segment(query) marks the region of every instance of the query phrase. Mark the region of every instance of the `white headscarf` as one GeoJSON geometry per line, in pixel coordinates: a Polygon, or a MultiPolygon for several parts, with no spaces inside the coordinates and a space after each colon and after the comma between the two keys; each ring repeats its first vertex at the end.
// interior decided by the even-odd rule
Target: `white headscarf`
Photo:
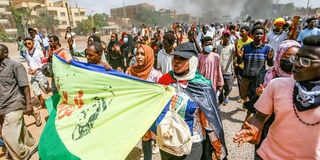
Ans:
{"type": "Polygon", "coordinates": [[[175,74],[173,74],[175,79],[178,81],[183,80],[190,80],[194,79],[197,69],[198,63],[198,58],[195,56],[193,56],[189,58],[189,71],[186,75],[180,76],[179,76],[175,74]]]}

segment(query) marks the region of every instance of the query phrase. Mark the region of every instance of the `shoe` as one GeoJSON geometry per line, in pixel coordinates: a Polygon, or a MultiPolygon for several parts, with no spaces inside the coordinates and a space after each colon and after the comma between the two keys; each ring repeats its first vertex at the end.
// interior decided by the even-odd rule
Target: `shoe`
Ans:
{"type": "Polygon", "coordinates": [[[229,99],[227,97],[223,102],[223,106],[225,106],[229,103],[229,99]]]}
{"type": "Polygon", "coordinates": [[[244,101],[240,98],[238,99],[237,100],[238,103],[243,103],[244,101]]]}
{"type": "Polygon", "coordinates": [[[153,143],[152,146],[152,153],[155,154],[159,153],[160,150],[159,149],[158,144],[157,146],[156,142],[151,142],[153,143]]]}
{"type": "Polygon", "coordinates": [[[35,119],[35,123],[37,127],[41,126],[42,124],[40,111],[36,111],[38,112],[34,112],[33,115],[35,119]]]}

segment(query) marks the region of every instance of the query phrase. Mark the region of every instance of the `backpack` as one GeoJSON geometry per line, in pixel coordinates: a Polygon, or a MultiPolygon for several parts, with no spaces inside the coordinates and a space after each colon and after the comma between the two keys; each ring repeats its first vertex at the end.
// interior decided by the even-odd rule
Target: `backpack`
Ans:
{"type": "Polygon", "coordinates": [[[190,154],[191,152],[192,144],[191,133],[189,127],[186,123],[181,117],[178,113],[178,112],[181,108],[187,104],[188,100],[188,99],[184,98],[183,100],[176,110],[174,108],[176,101],[178,97],[174,96],[171,102],[171,104],[168,111],[160,123],[157,127],[157,142],[161,150],[173,155],[177,156],[181,156],[190,154]]]}

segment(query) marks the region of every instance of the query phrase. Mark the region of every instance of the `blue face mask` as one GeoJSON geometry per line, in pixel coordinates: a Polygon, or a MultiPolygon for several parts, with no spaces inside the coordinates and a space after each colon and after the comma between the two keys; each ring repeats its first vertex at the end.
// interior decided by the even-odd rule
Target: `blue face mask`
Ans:
{"type": "Polygon", "coordinates": [[[128,38],[123,38],[124,43],[127,43],[128,42],[128,38]]]}
{"type": "Polygon", "coordinates": [[[204,51],[207,53],[211,53],[213,49],[213,45],[209,45],[204,47],[204,51]]]}

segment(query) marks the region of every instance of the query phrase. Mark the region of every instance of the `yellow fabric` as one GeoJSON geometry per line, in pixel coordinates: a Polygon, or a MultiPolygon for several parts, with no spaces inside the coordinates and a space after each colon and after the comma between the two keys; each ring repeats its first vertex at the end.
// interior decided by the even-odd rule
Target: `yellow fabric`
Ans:
{"type": "MultiPolygon", "coordinates": [[[[251,42],[254,40],[248,37],[247,41],[245,42],[242,41],[242,38],[237,40],[237,52],[239,53],[241,50],[243,46],[243,45],[251,43],[251,42]]],[[[244,69],[244,63],[243,61],[240,65],[239,63],[239,68],[244,69]]]]}

